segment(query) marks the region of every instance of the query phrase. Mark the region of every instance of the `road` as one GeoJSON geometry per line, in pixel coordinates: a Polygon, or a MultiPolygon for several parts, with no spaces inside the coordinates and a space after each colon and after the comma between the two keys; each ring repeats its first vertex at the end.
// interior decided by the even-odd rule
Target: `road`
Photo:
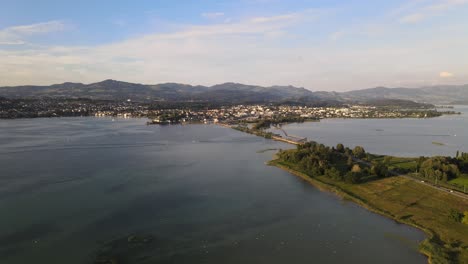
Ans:
{"type": "Polygon", "coordinates": [[[452,190],[444,187],[438,186],[435,185],[428,182],[424,181],[420,179],[414,178],[410,176],[406,175],[398,175],[396,176],[401,176],[412,180],[425,185],[433,188],[450,194],[464,199],[468,200],[468,195],[455,190],[452,190]]]}

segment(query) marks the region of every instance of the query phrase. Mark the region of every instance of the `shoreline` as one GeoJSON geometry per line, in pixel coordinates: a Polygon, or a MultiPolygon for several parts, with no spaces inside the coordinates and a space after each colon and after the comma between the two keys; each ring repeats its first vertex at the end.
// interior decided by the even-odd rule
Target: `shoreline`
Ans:
{"type": "Polygon", "coordinates": [[[409,221],[400,217],[399,217],[384,209],[365,201],[360,195],[349,190],[345,190],[339,186],[331,183],[328,183],[316,178],[310,177],[306,174],[289,167],[289,166],[282,164],[281,165],[275,156],[274,159],[265,164],[270,166],[274,166],[293,175],[310,184],[321,191],[331,193],[342,199],[348,200],[369,211],[375,213],[392,220],[398,223],[407,225],[418,229],[425,233],[426,237],[418,246],[418,252],[427,257],[427,261],[429,264],[434,263],[440,263],[432,261],[438,256],[430,250],[435,245],[444,246],[439,243],[440,239],[437,233],[429,228],[416,223],[411,220],[409,221]]]}
{"type": "MultiPolygon", "coordinates": [[[[459,112],[449,113],[443,111],[437,116],[429,116],[425,117],[419,116],[389,116],[375,117],[377,116],[369,117],[347,117],[343,116],[329,117],[320,117],[316,119],[307,119],[303,121],[303,123],[310,122],[320,122],[321,120],[340,119],[346,119],[344,120],[355,119],[359,120],[370,119],[378,120],[383,119],[427,119],[438,118],[446,116],[456,116],[463,115],[463,112],[459,112]]],[[[88,115],[67,115],[45,116],[39,116],[17,117],[0,117],[0,120],[11,120],[30,119],[47,118],[45,119],[51,118],[55,119],[56,118],[84,118],[88,117],[105,118],[112,118],[133,119],[131,118],[140,119],[144,118],[147,119],[151,119],[148,115],[133,116],[129,116],[125,117],[122,115],[107,115],[99,116],[95,114],[90,114],[88,115]]],[[[468,105],[454,105],[456,106],[460,106],[464,107],[468,105]]],[[[297,122],[290,122],[293,123],[299,123],[297,122]]]]}

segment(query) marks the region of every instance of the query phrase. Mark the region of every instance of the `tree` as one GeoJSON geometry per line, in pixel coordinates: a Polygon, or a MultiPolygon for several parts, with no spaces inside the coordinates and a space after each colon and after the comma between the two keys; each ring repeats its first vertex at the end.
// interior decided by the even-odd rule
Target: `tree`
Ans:
{"type": "Polygon", "coordinates": [[[443,172],[442,176],[442,180],[443,182],[447,182],[449,180],[448,177],[447,173],[443,172]]]}
{"type": "Polygon", "coordinates": [[[328,161],[326,160],[319,160],[319,167],[323,169],[327,169],[329,166],[328,161]]]}
{"type": "Polygon", "coordinates": [[[313,177],[321,176],[323,173],[321,169],[319,167],[315,166],[313,167],[311,167],[308,171],[309,174],[313,177]]]}
{"type": "Polygon", "coordinates": [[[443,180],[442,179],[443,174],[440,170],[436,170],[434,171],[435,177],[438,181],[439,181],[443,180]]]}
{"type": "Polygon", "coordinates": [[[351,169],[353,164],[353,160],[351,156],[348,156],[347,161],[347,165],[349,169],[351,169]]]}
{"type": "Polygon", "coordinates": [[[369,161],[371,160],[371,155],[368,153],[366,153],[365,156],[365,158],[363,158],[364,160],[369,161]]]}
{"type": "Polygon", "coordinates": [[[336,168],[332,167],[332,168],[326,170],[325,175],[330,178],[336,180],[341,180],[342,178],[341,174],[340,173],[336,168]]]}
{"type": "Polygon", "coordinates": [[[348,156],[352,154],[352,151],[347,147],[346,147],[344,152],[346,156],[347,154],[348,156]]]}
{"type": "Polygon", "coordinates": [[[302,145],[298,145],[298,148],[302,148],[307,149],[312,147],[313,143],[311,142],[306,142],[306,143],[301,146],[302,145]]]}
{"type": "Polygon", "coordinates": [[[390,156],[385,156],[383,160],[383,163],[387,165],[390,164],[390,163],[392,159],[392,157],[390,156]]]}
{"type": "Polygon", "coordinates": [[[344,153],[345,149],[344,150],[344,145],[340,143],[338,145],[337,143],[336,149],[338,152],[343,153],[344,153]]]}
{"type": "Polygon", "coordinates": [[[346,183],[355,184],[359,182],[359,175],[357,173],[349,172],[344,176],[344,179],[346,183]]]}
{"type": "Polygon", "coordinates": [[[364,157],[366,153],[363,147],[359,146],[356,146],[353,150],[352,152],[354,156],[356,156],[358,158],[362,158],[364,157]]]}
{"type": "Polygon", "coordinates": [[[254,124],[252,128],[255,130],[265,129],[270,128],[271,125],[271,121],[269,120],[262,120],[258,122],[259,123],[254,124]]]}
{"type": "Polygon", "coordinates": [[[416,170],[417,173],[421,173],[420,172],[422,166],[423,161],[424,163],[425,157],[421,156],[420,156],[417,161],[416,170]]]}
{"type": "Polygon", "coordinates": [[[388,167],[385,165],[381,163],[377,162],[376,164],[375,162],[371,168],[371,173],[375,175],[380,178],[383,178],[388,176],[388,167]]]}

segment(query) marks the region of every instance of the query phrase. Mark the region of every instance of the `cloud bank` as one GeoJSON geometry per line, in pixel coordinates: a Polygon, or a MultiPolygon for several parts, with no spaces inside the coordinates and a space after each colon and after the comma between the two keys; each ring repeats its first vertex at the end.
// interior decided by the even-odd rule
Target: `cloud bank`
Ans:
{"type": "Polygon", "coordinates": [[[468,82],[468,53],[464,52],[468,44],[468,28],[463,25],[448,24],[413,30],[401,24],[402,17],[422,13],[422,17],[416,16],[407,18],[407,22],[422,23],[431,18],[420,11],[432,10],[449,12],[455,6],[461,6],[467,1],[461,0],[437,1],[440,5],[435,5],[435,1],[423,1],[401,8],[388,17],[368,20],[358,23],[333,27],[328,26],[343,14],[339,11],[327,9],[310,9],[267,16],[248,16],[227,21],[223,12],[201,15],[207,18],[223,17],[222,21],[199,24],[180,25],[162,33],[149,32],[124,39],[96,45],[35,45],[28,41],[35,36],[46,36],[51,33],[65,31],[67,25],[59,20],[0,29],[0,85],[49,84],[69,81],[89,83],[111,78],[126,81],[144,83],[178,82],[193,84],[211,85],[228,81],[264,85],[292,85],[305,87],[312,90],[347,90],[380,86],[402,86],[415,87],[443,83],[468,82]],[[440,69],[450,69],[457,72],[457,78],[451,72],[441,72],[440,69]]]}
{"type": "Polygon", "coordinates": [[[65,24],[60,21],[49,21],[45,22],[27,25],[21,25],[7,28],[0,30],[0,45],[19,45],[27,43],[24,39],[34,35],[45,34],[47,33],[61,31],[65,29],[65,24]]]}

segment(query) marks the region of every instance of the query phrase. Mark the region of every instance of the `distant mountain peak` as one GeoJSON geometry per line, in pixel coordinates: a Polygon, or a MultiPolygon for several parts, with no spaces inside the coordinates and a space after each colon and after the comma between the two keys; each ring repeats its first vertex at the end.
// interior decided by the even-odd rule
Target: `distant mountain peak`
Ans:
{"type": "Polygon", "coordinates": [[[0,88],[0,96],[15,98],[36,98],[41,97],[74,98],[85,98],[114,100],[131,99],[135,101],[142,100],[146,101],[150,100],[179,101],[188,101],[238,103],[277,102],[300,98],[307,98],[309,101],[314,99],[313,92],[303,89],[299,89],[291,86],[287,87],[278,87],[274,88],[228,82],[211,86],[194,86],[185,84],[169,83],[150,85],[139,84],[119,81],[111,79],[108,79],[103,81],[89,84],[66,83],[48,86],[29,86],[15,87],[8,89],[0,88]]]}
{"type": "Polygon", "coordinates": [[[149,85],[126,82],[110,79],[104,81],[88,84],[68,82],[46,86],[35,86],[29,85],[13,87],[0,87],[0,96],[7,98],[38,98],[42,97],[61,98],[84,98],[114,100],[131,99],[135,101],[142,100],[172,101],[177,102],[185,101],[235,103],[242,103],[295,102],[366,102],[377,99],[388,99],[409,100],[421,103],[448,104],[455,101],[468,103],[468,85],[441,85],[419,88],[398,88],[378,87],[341,93],[321,91],[313,92],[302,87],[298,88],[290,85],[286,86],[274,86],[268,87],[230,82],[209,86],[168,83],[149,85]]]}
{"type": "Polygon", "coordinates": [[[443,104],[450,104],[456,101],[461,102],[468,102],[468,85],[437,85],[435,86],[417,88],[398,88],[378,87],[372,88],[341,93],[341,97],[346,100],[359,101],[365,101],[371,99],[388,99],[411,100],[420,103],[443,104]]]}
{"type": "Polygon", "coordinates": [[[119,81],[112,79],[107,79],[100,82],[105,83],[113,83],[118,82],[122,82],[124,81],[119,81]]]}
{"type": "Polygon", "coordinates": [[[93,84],[104,84],[108,85],[117,84],[132,84],[127,82],[121,81],[120,81],[112,79],[106,79],[106,80],[99,82],[93,84]]]}

